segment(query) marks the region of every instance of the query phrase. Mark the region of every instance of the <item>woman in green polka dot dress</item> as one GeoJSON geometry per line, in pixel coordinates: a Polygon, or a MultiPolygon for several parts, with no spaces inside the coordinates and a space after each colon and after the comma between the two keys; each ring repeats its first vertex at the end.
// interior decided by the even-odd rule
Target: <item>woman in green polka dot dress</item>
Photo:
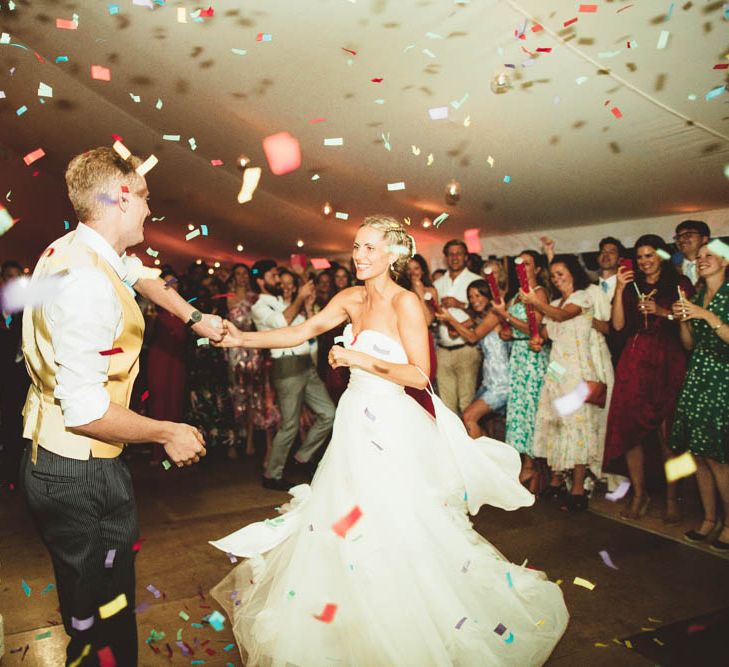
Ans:
{"type": "Polygon", "coordinates": [[[687,449],[696,456],[698,485],[705,518],[698,529],[685,532],[686,539],[695,542],[706,542],[712,534],[717,533],[711,547],[718,551],[729,552],[729,409],[729,299],[729,283],[726,278],[728,260],[705,245],[699,251],[697,259],[698,272],[703,284],[691,301],[679,300],[673,306],[673,315],[681,320],[680,333],[683,346],[692,352],[687,375],[677,405],[670,443],[673,449],[679,451],[687,449]],[[717,489],[723,505],[723,526],[719,521],[716,503],[717,489]]]}

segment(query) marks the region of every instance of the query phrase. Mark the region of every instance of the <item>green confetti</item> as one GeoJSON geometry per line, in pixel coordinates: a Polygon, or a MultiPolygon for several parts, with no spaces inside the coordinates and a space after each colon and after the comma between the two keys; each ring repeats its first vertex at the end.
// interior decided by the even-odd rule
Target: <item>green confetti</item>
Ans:
{"type": "Polygon", "coordinates": [[[184,620],[185,622],[189,621],[189,614],[183,611],[178,612],[178,616],[184,620]]]}
{"type": "Polygon", "coordinates": [[[52,632],[50,630],[36,635],[35,638],[36,640],[40,640],[48,638],[52,636],[52,632]]]}
{"type": "Polygon", "coordinates": [[[172,464],[169,462],[170,461],[165,459],[162,463],[162,465],[166,472],[168,470],[172,467],[172,464]]]}

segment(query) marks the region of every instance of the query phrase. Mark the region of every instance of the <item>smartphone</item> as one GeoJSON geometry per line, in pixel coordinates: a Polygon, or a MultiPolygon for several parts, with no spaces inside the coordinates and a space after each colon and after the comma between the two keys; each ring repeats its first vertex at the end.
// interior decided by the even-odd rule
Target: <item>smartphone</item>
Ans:
{"type": "Polygon", "coordinates": [[[625,269],[629,271],[633,271],[634,269],[633,264],[633,260],[631,259],[625,258],[621,258],[619,261],[619,266],[621,266],[625,268],[625,269]]]}

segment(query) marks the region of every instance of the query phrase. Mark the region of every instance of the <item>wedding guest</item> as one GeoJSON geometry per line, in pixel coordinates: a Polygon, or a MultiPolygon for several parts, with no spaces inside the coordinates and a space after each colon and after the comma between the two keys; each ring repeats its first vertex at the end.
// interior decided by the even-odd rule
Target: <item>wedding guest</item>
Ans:
{"type": "Polygon", "coordinates": [[[345,267],[340,265],[334,269],[334,277],[333,275],[334,289],[338,292],[352,286],[354,283],[351,272],[345,267]]]}
{"type": "MultiPolygon", "coordinates": [[[[186,363],[185,354],[188,329],[184,322],[163,308],[152,305],[147,319],[150,332],[150,341],[147,354],[147,385],[149,393],[145,406],[149,417],[159,420],[178,422],[183,421],[186,384],[186,363]]],[[[166,268],[160,275],[167,288],[179,292],[179,279],[172,269],[166,268]]],[[[154,447],[150,464],[159,465],[164,457],[162,448],[154,447]]]]}
{"type": "Polygon", "coordinates": [[[502,412],[506,406],[509,389],[509,344],[500,337],[501,324],[498,316],[492,310],[492,296],[488,283],[480,279],[471,283],[468,287],[469,314],[472,326],[466,326],[461,323],[446,310],[440,310],[437,316],[450,324],[464,340],[471,344],[478,344],[482,354],[481,384],[472,402],[463,412],[463,421],[470,436],[474,439],[485,434],[480,425],[481,419],[490,414],[502,412]]]}
{"type": "MultiPolygon", "coordinates": [[[[517,293],[508,305],[501,301],[492,303],[493,310],[509,327],[502,327],[501,338],[513,340],[509,365],[509,389],[506,418],[506,442],[522,453],[522,469],[519,480],[528,485],[532,492],[537,492],[542,484],[541,476],[534,462],[533,440],[536,416],[543,380],[549,361],[549,346],[545,345],[538,352],[529,347],[530,334],[526,306],[517,293]]],[[[519,256],[523,261],[530,289],[542,303],[548,303],[549,299],[546,287],[546,273],[542,255],[532,250],[525,250],[519,256]]],[[[541,325],[543,314],[535,309],[534,314],[537,327],[541,325]]]]}
{"type": "Polygon", "coordinates": [[[698,273],[700,278],[698,292],[691,300],[680,300],[674,303],[672,310],[674,317],[679,320],[681,342],[691,354],[687,376],[678,400],[670,441],[671,447],[678,452],[687,449],[694,454],[697,466],[696,477],[704,514],[703,520],[698,528],[685,533],[686,539],[693,542],[705,542],[715,535],[710,547],[720,552],[729,553],[729,411],[729,302],[729,282],[726,275],[729,262],[704,245],[699,249],[697,257],[698,273]],[[718,519],[716,498],[717,491],[721,501],[723,522],[718,519]]]}
{"type": "MultiPolygon", "coordinates": [[[[480,359],[480,353],[477,347],[469,344],[446,323],[442,321],[439,331],[437,357],[437,378],[440,397],[448,408],[457,413],[462,413],[472,401],[475,393],[480,359]]],[[[467,308],[467,288],[470,283],[479,279],[479,275],[472,272],[466,267],[468,253],[466,243],[459,239],[452,239],[445,244],[443,251],[449,271],[434,283],[442,307],[448,309],[454,318],[462,322],[468,319],[467,308]]]]}
{"type": "MultiPolygon", "coordinates": [[[[692,297],[694,289],[688,278],[679,276],[673,264],[663,259],[658,251],[668,254],[664,241],[656,235],[649,234],[640,237],[635,244],[636,271],[621,266],[618,271],[616,291],[612,306],[612,327],[624,333],[626,341],[616,369],[614,392],[609,411],[605,449],[605,466],[624,455],[631,481],[633,496],[629,506],[620,514],[623,519],[636,520],[646,513],[649,502],[644,479],[644,442],[651,433],[657,433],[664,459],[672,455],[665,441],[670,430],[677,398],[685,377],[687,360],[679,338],[678,323],[674,321],[671,309],[679,288],[686,297],[692,297]]],[[[674,524],[680,520],[675,483],[667,483],[665,522],[674,524]]]]}
{"type": "Polygon", "coordinates": [[[439,279],[446,273],[446,269],[439,268],[434,270],[433,270],[431,274],[431,281],[433,284],[439,279]]]}
{"type": "Polygon", "coordinates": [[[480,275],[483,268],[484,262],[483,258],[477,253],[473,252],[468,252],[467,265],[468,270],[475,274],[480,275]]]}
{"type": "MultiPolygon", "coordinates": [[[[238,434],[244,434],[246,444],[245,451],[248,456],[255,454],[255,449],[253,436],[255,430],[262,430],[265,434],[267,455],[270,451],[273,433],[278,425],[280,416],[275,400],[275,395],[270,379],[270,354],[261,349],[227,348],[226,353],[229,368],[231,397],[238,434]]],[[[228,285],[230,292],[227,297],[228,319],[243,331],[255,331],[251,310],[259,295],[252,289],[250,271],[246,264],[239,263],[233,266],[228,285]]],[[[232,457],[236,457],[236,448],[230,448],[227,453],[232,457]]]]}
{"type": "MultiPolygon", "coordinates": [[[[561,297],[545,305],[536,292],[520,293],[521,300],[543,315],[542,338],[551,340],[550,365],[542,386],[536,418],[534,441],[534,456],[545,458],[552,471],[552,477],[548,488],[549,496],[556,497],[565,493],[563,478],[565,473],[572,471],[572,489],[563,507],[569,511],[581,511],[587,508],[584,483],[588,467],[597,477],[601,472],[607,414],[606,408],[613,382],[613,373],[607,346],[603,348],[599,366],[593,358],[591,342],[595,304],[589,288],[590,281],[575,255],[560,254],[555,256],[550,264],[551,283],[561,297]],[[590,383],[595,394],[580,405],[578,398],[571,414],[558,411],[554,403],[556,399],[577,391],[582,382],[590,383]]],[[[541,349],[543,340],[532,341],[533,349],[541,349]]]]}
{"type": "Polygon", "coordinates": [[[685,220],[678,224],[675,230],[674,240],[678,249],[681,253],[679,267],[680,273],[688,278],[695,287],[699,279],[699,275],[697,267],[697,255],[699,248],[708,243],[711,235],[710,229],[706,223],[702,221],[692,220],[685,220]]]}

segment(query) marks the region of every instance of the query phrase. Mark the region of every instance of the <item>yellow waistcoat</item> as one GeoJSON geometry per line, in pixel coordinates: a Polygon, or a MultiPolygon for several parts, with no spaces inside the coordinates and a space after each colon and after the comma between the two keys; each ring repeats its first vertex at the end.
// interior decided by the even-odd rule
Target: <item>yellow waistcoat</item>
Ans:
{"type": "MultiPolygon", "coordinates": [[[[84,436],[65,427],[60,402],[54,396],[57,368],[49,327],[42,313],[42,308],[38,306],[24,310],[22,345],[26,366],[32,381],[23,411],[24,419],[24,437],[32,440],[32,462],[36,463],[38,446],[65,457],[86,460],[91,456],[98,458],[113,458],[119,455],[124,447],[123,443],[109,443],[84,436]]],[[[128,408],[135,379],[137,375],[144,330],[144,318],[134,298],[111,266],[93,250],[76,238],[74,230],[51,244],[34,269],[33,279],[47,277],[63,271],[84,267],[96,267],[109,277],[121,306],[123,326],[119,335],[114,341],[112,348],[121,348],[123,352],[109,356],[108,379],[105,386],[112,403],[128,408]]]]}

